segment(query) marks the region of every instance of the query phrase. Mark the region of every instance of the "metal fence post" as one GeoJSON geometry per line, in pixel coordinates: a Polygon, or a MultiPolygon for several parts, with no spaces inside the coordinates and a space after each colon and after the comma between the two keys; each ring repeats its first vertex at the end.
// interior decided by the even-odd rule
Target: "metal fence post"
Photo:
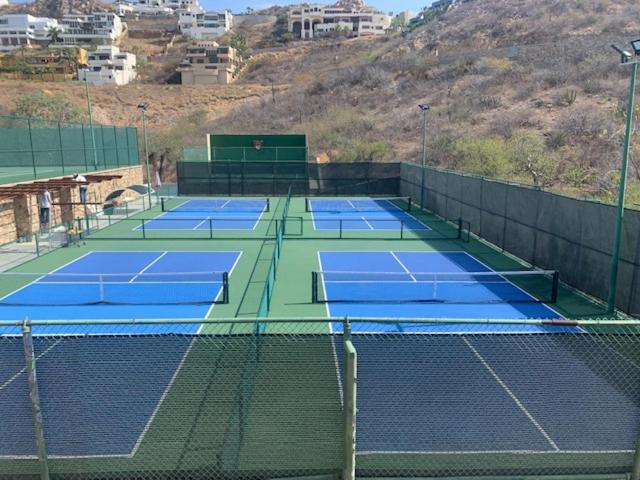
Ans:
{"type": "Polygon", "coordinates": [[[29,394],[32,412],[36,444],[40,470],[40,476],[41,480],[49,480],[49,472],[46,447],[44,435],[43,420],[40,402],[36,373],[36,360],[34,354],[33,340],[30,322],[27,318],[22,325],[22,332],[25,362],[25,368],[27,375],[29,390],[29,394]]]}
{"type": "Polygon", "coordinates": [[[36,163],[32,133],[32,129],[31,120],[29,117],[27,120],[28,124],[29,138],[31,152],[31,156],[34,176],[34,179],[37,179],[37,172],[36,163]]]}
{"type": "Polygon", "coordinates": [[[351,327],[347,318],[343,323],[344,341],[344,359],[345,369],[344,376],[345,380],[344,385],[344,463],[343,480],[355,480],[356,440],[357,393],[357,352],[351,340],[351,327]]]}
{"type": "Polygon", "coordinates": [[[61,123],[59,121],[58,124],[58,131],[60,147],[61,163],[62,174],[64,175],[65,174],[64,153],[63,140],[61,123]]]}

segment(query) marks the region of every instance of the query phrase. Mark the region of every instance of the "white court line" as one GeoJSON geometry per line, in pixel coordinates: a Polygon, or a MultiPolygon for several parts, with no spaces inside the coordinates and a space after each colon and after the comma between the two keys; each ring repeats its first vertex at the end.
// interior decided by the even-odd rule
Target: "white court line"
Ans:
{"type": "Polygon", "coordinates": [[[462,339],[467,346],[496,381],[505,391],[508,395],[542,435],[556,452],[561,450],[549,435],[508,386],[498,375],[491,366],[475,348],[467,338],[463,337],[462,339]]]}
{"type": "MultiPolygon", "coordinates": [[[[26,372],[26,367],[24,367],[13,376],[0,386],[0,392],[19,377],[26,372]]],[[[37,361],[39,360],[56,346],[63,340],[60,339],[46,349],[39,355],[34,359],[37,361]]]]}
{"type": "MultiPolygon", "coordinates": [[[[364,216],[359,217],[362,219],[369,228],[371,230],[375,230],[375,229],[364,216]]],[[[347,230],[349,230],[348,228],[347,230]]]]}
{"type": "Polygon", "coordinates": [[[390,251],[390,253],[395,260],[399,263],[406,273],[408,273],[415,283],[417,280],[415,277],[402,261],[401,261],[393,251],[390,251]]]}
{"type": "MultiPolygon", "coordinates": [[[[343,387],[340,374],[340,369],[337,354],[335,342],[335,337],[333,334],[333,325],[331,320],[328,320],[329,328],[330,335],[332,336],[332,347],[336,372],[337,383],[339,391],[339,398],[342,406],[344,406],[344,394],[343,387]]],[[[321,258],[320,251],[317,251],[318,264],[321,272],[323,267],[321,258]]],[[[329,306],[328,302],[324,302],[325,306],[325,311],[328,318],[331,318],[329,306]]],[[[322,289],[325,300],[327,297],[324,279],[322,279],[322,289]]],[[[343,334],[344,337],[344,331],[343,334]]]]}
{"type": "Polygon", "coordinates": [[[136,453],[153,422],[156,416],[174,383],[186,360],[197,338],[194,337],[191,341],[187,349],[161,396],[153,411],[138,438],[131,452],[125,456],[129,457],[134,457],[136,453]]]}
{"type": "Polygon", "coordinates": [[[129,282],[129,283],[133,283],[138,277],[139,275],[144,273],[146,271],[152,266],[156,263],[168,253],[167,251],[163,251],[157,258],[152,261],[145,267],[137,273],[135,275],[129,282]]]}
{"type": "MultiPolygon", "coordinates": [[[[40,280],[44,278],[48,275],[52,274],[86,257],[96,252],[90,251],[64,264],[48,273],[45,273],[36,279],[21,287],[7,294],[0,298],[0,302],[17,293],[36,283],[40,280]]],[[[13,272],[16,273],[23,273],[27,275],[31,272],[13,272]]],[[[5,273],[12,273],[12,271],[2,272],[5,273]]]]}
{"type": "MultiPolygon", "coordinates": [[[[206,217],[205,219],[200,222],[190,230],[196,230],[205,223],[213,219],[210,217],[206,217]]],[[[171,230],[182,230],[180,229],[168,229],[171,230]]]]}
{"type": "MultiPolygon", "coordinates": [[[[220,290],[204,316],[203,319],[207,319],[210,318],[211,313],[216,304],[218,299],[223,292],[224,286],[220,290]]],[[[229,271],[229,276],[230,278],[244,252],[242,251],[235,251],[231,252],[218,252],[221,253],[236,253],[237,255],[236,259],[234,263],[229,271]]],[[[200,326],[197,331],[198,335],[202,330],[205,324],[200,324],[200,326]]]]}
{"type": "Polygon", "coordinates": [[[634,452],[636,450],[561,450],[557,451],[553,450],[546,451],[536,450],[496,450],[442,451],[403,451],[399,450],[377,451],[373,450],[369,451],[356,452],[357,455],[378,455],[385,454],[396,455],[400,454],[421,455],[465,455],[476,455],[480,454],[484,455],[493,454],[515,454],[538,455],[551,455],[574,454],[586,454],[590,455],[597,454],[617,454],[634,452]]]}

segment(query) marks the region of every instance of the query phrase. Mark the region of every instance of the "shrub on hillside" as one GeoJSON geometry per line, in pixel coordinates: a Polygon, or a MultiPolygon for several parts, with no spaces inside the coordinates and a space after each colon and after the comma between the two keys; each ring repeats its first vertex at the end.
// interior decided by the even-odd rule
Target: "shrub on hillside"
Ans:
{"type": "Polygon", "coordinates": [[[506,150],[504,141],[498,138],[464,138],[457,141],[453,144],[453,154],[455,158],[456,167],[466,171],[480,175],[494,177],[503,178],[512,172],[513,166],[506,150]]]}
{"type": "Polygon", "coordinates": [[[514,167],[514,171],[517,175],[527,177],[532,181],[534,185],[545,188],[553,184],[557,178],[560,162],[557,154],[548,150],[542,137],[531,133],[521,132],[514,135],[510,140],[507,147],[508,156],[514,167]]]}

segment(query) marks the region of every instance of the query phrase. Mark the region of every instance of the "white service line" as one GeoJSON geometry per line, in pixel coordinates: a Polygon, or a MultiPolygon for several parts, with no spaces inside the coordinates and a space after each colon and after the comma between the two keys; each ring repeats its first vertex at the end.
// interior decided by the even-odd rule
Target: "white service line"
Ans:
{"type": "Polygon", "coordinates": [[[139,275],[144,273],[145,272],[162,258],[168,253],[170,252],[166,251],[160,254],[157,258],[152,261],[145,267],[137,273],[135,275],[128,283],[132,283],[137,279],[139,275]]]}
{"type": "Polygon", "coordinates": [[[389,252],[392,256],[400,265],[405,271],[405,272],[409,274],[413,281],[413,282],[417,282],[417,280],[413,274],[411,272],[405,265],[397,256],[394,251],[389,252]]]}
{"type": "Polygon", "coordinates": [[[505,391],[511,399],[515,402],[518,407],[532,423],[536,428],[540,432],[555,451],[560,451],[560,449],[554,441],[535,418],[527,409],[503,380],[498,375],[491,366],[475,348],[467,338],[462,337],[462,339],[468,347],[496,381],[505,391]]]}
{"type": "MultiPolygon", "coordinates": [[[[20,376],[26,372],[26,367],[24,367],[0,386],[0,391],[1,391],[14,381],[20,376]]],[[[46,349],[39,355],[34,359],[37,361],[39,360],[56,346],[63,340],[59,338],[54,344],[50,346],[46,349]]]]}
{"type": "Polygon", "coordinates": [[[366,223],[370,230],[375,230],[374,228],[364,216],[359,217],[366,223]]]}

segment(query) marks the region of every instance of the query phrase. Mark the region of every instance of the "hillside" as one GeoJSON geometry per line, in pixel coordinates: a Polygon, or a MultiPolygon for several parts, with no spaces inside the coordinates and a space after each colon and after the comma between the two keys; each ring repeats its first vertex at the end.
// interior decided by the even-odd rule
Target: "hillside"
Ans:
{"type": "MultiPolygon", "coordinates": [[[[527,182],[579,194],[609,199],[615,190],[615,173],[619,166],[629,70],[618,65],[618,57],[609,47],[610,43],[626,44],[640,28],[640,4],[629,0],[471,0],[459,4],[426,25],[404,34],[396,33],[377,39],[328,39],[311,42],[281,42],[277,34],[279,9],[272,9],[260,15],[240,15],[234,32],[244,34],[254,54],[238,82],[232,86],[188,87],[146,84],[96,91],[94,101],[101,121],[115,123],[135,121],[134,105],[142,97],[156,106],[151,132],[162,137],[156,148],[178,141],[191,145],[203,145],[205,132],[304,132],[310,135],[311,155],[330,161],[420,159],[421,119],[417,103],[429,102],[429,163],[527,182]],[[182,119],[205,111],[207,115],[185,129],[182,119]]],[[[159,51],[169,38],[165,35],[151,40],[128,38],[124,43],[152,55],[153,71],[143,77],[145,83],[166,80],[185,45],[178,42],[166,56],[159,51]]],[[[28,89],[42,89],[82,104],[82,86],[32,84],[28,89]]],[[[632,202],[640,203],[640,146],[632,151],[632,202]]],[[[24,84],[1,82],[0,103],[10,112],[13,98],[24,90],[24,84]]]]}

